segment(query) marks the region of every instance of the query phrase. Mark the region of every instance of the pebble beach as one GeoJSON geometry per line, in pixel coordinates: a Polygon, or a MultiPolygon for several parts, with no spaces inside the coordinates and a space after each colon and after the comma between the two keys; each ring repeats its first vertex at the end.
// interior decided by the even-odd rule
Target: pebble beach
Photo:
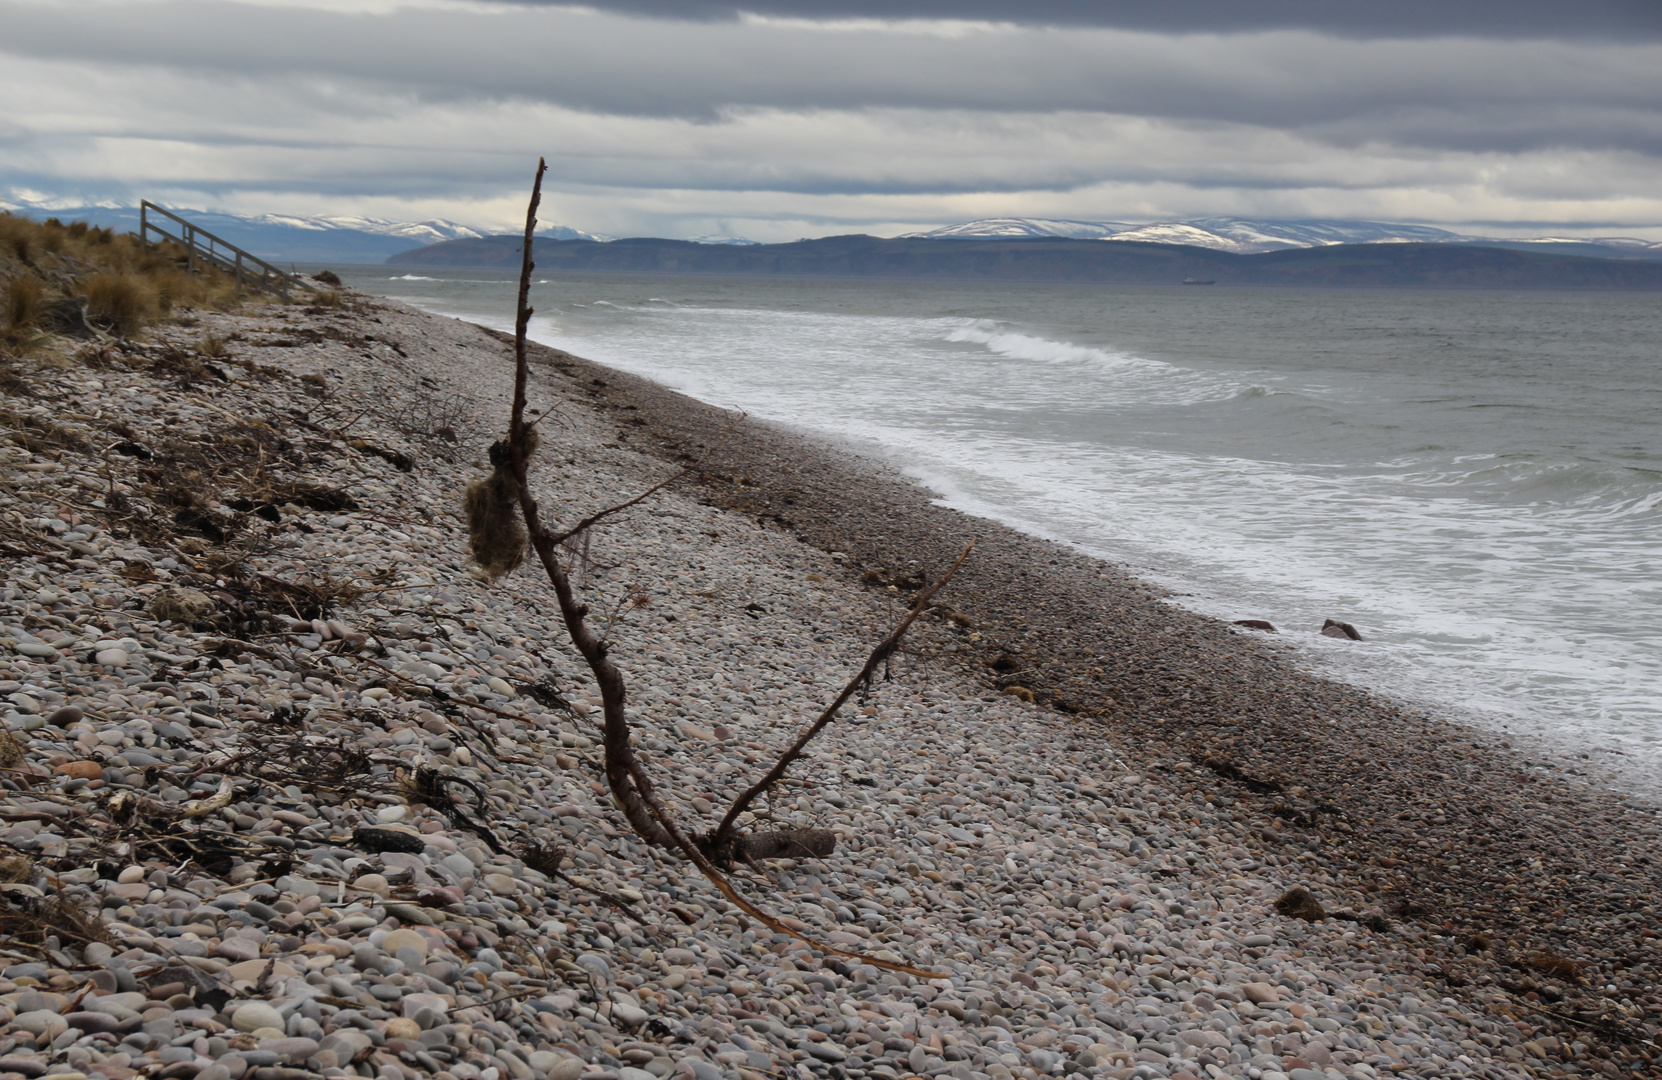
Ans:
{"type": "Polygon", "coordinates": [[[1118,569],[944,508],[883,466],[538,346],[531,395],[542,438],[532,478],[545,521],[566,525],[699,463],[685,478],[566,546],[572,576],[624,676],[641,760],[687,829],[713,828],[971,538],[978,547],[870,687],[855,697],[747,824],[832,830],[833,855],[736,867],[734,886],[802,937],[774,932],[729,903],[689,862],[635,839],[604,786],[594,682],[565,637],[551,587],[531,563],[492,583],[472,571],[461,499],[507,424],[512,344],[487,330],[346,290],[323,302],[190,313],[133,342],[94,343],[21,365],[5,391],[0,447],[0,759],[0,1077],[457,1080],[1216,1078],[1655,1076],[1661,1015],[1657,811],[1577,765],[1299,671],[1272,635],[1187,614],[1118,569]]]}

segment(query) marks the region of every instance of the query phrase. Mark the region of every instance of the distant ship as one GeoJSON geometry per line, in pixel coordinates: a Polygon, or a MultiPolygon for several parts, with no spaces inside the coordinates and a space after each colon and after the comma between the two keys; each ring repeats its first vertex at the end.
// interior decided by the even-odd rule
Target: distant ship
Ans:
{"type": "Polygon", "coordinates": [[[1214,279],[1206,279],[1186,278],[1180,283],[1183,285],[1212,285],[1216,283],[1214,279]]]}

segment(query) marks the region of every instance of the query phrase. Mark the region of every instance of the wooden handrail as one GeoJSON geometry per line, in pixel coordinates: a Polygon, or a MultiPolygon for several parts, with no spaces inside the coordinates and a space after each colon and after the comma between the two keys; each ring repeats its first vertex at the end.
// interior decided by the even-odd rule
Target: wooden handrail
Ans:
{"type": "Polygon", "coordinates": [[[290,289],[301,288],[316,294],[322,291],[318,287],[223,239],[165,208],[148,200],[141,200],[140,243],[148,243],[151,231],[163,239],[179,243],[186,249],[189,268],[194,273],[199,259],[235,276],[239,292],[246,282],[256,288],[273,290],[288,301],[290,289]],[[152,211],[178,224],[180,235],[175,235],[149,219],[152,211]]]}

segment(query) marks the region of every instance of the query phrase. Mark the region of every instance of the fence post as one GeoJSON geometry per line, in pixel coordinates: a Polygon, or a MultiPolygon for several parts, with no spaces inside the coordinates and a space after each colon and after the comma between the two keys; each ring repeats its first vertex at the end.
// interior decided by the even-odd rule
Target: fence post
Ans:
{"type": "Polygon", "coordinates": [[[154,227],[161,241],[181,243],[187,250],[187,268],[192,274],[199,271],[199,262],[235,274],[238,295],[242,293],[244,286],[255,281],[251,267],[259,267],[257,287],[263,289],[273,288],[286,300],[290,299],[290,287],[297,285],[316,293],[318,289],[308,285],[297,276],[285,273],[272,264],[205,230],[164,208],[147,200],[141,200],[141,243],[148,244],[148,231],[154,227]],[[148,211],[152,209],[178,224],[180,234],[176,237],[159,225],[150,224],[148,211]]]}

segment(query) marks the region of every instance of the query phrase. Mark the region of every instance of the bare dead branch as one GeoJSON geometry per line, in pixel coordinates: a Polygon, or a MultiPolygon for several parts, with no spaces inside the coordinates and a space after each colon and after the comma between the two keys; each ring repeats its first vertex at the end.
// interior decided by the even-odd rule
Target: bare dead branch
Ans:
{"type": "Polygon", "coordinates": [[[590,609],[579,601],[557,556],[558,541],[541,526],[538,507],[528,483],[527,427],[524,416],[529,376],[526,342],[530,314],[529,292],[533,267],[532,250],[541,183],[547,164],[539,158],[525,229],[515,335],[515,385],[507,448],[508,459],[530,542],[554,588],[562,619],[573,642],[594,675],[602,701],[602,740],[608,783],[631,828],[650,845],[673,849],[674,841],[640,799],[630,767],[635,761],[629,742],[630,729],[624,709],[625,693],[622,675],[608,657],[606,646],[591,630],[586,621],[590,609]]]}
{"type": "Polygon", "coordinates": [[[735,821],[757,798],[783,777],[789,765],[800,756],[807,744],[832,721],[841,707],[898,647],[904,634],[925,609],[931,599],[952,577],[976,545],[973,539],[940,580],[920,593],[911,611],[873,650],[862,667],[812,725],[805,730],[762,779],[758,781],[736,799],[709,840],[709,848],[724,861],[731,861],[725,854],[733,841],[732,832],[735,821]]]}
{"type": "Polygon", "coordinates": [[[650,780],[636,759],[631,758],[630,767],[641,799],[666,832],[683,852],[730,902],[777,933],[796,938],[823,952],[833,953],[884,969],[900,972],[925,980],[946,978],[945,973],[933,972],[843,949],[820,941],[790,927],[777,918],[764,911],[739,893],[694,840],[686,835],[657,799],[650,780]]]}
{"type": "MultiPolygon", "coordinates": [[[[776,932],[793,936],[822,951],[925,979],[944,978],[943,974],[865,956],[805,937],[740,895],[694,841],[688,837],[654,795],[651,781],[631,748],[623,676],[609,658],[606,643],[594,635],[587,622],[589,608],[579,602],[556,553],[561,539],[541,527],[538,508],[528,482],[529,439],[524,415],[527,399],[528,370],[526,337],[530,316],[529,289],[533,267],[532,246],[545,162],[540,158],[527,214],[516,322],[514,395],[506,453],[529,540],[552,584],[567,632],[595,678],[603,705],[602,741],[605,770],[613,796],[635,833],[650,845],[683,852],[730,902],[776,932]]],[[[919,612],[913,611],[886,643],[891,652],[899,636],[919,612]]],[[[852,693],[852,685],[838,700],[838,705],[852,693]]]]}

